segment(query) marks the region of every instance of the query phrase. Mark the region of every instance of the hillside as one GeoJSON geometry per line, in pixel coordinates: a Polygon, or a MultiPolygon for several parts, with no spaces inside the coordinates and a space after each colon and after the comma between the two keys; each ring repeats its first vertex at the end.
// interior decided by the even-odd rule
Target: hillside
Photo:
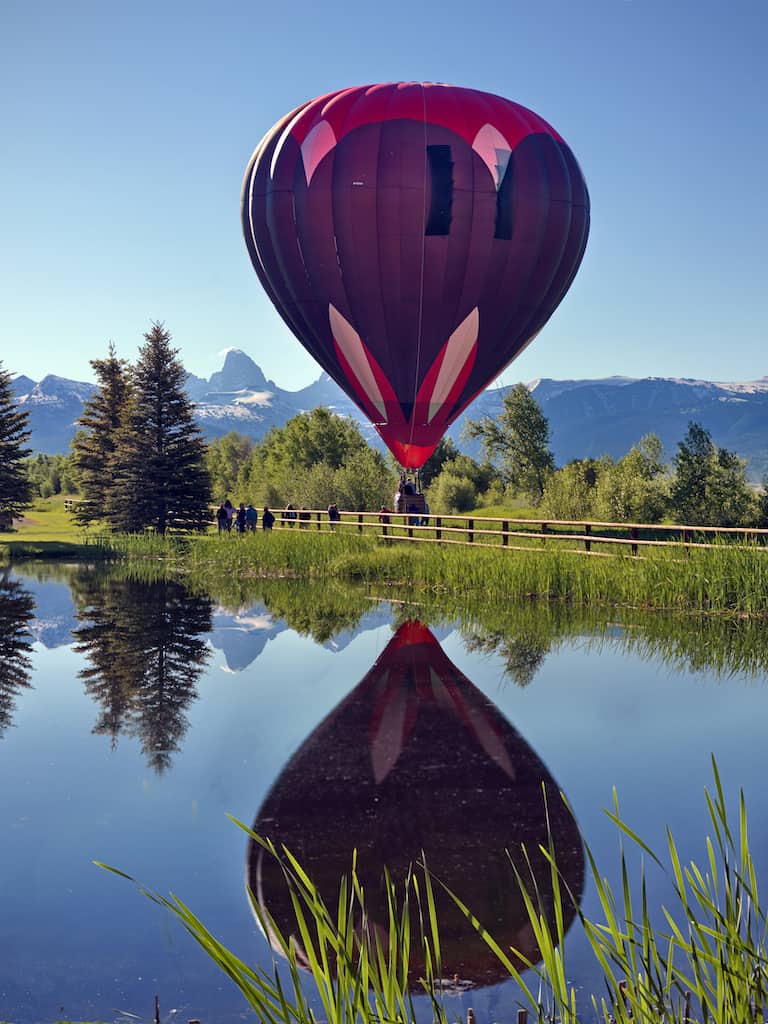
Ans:
{"type": "MultiPolygon", "coordinates": [[[[620,456],[645,433],[654,432],[661,438],[667,460],[672,458],[692,419],[710,431],[716,444],[733,450],[748,460],[750,477],[758,481],[768,469],[768,376],[752,382],[730,383],[685,379],[612,377],[607,379],[561,381],[545,378],[529,384],[550,423],[552,445],[558,465],[577,457],[620,456]]],[[[372,427],[342,391],[325,373],[307,387],[293,393],[266,379],[260,367],[243,351],[229,350],[221,370],[207,380],[189,375],[188,386],[203,433],[210,438],[235,430],[257,440],[298,413],[322,405],[357,419],[370,442],[382,446],[372,427]]],[[[21,405],[30,413],[33,450],[51,454],[67,451],[84,403],[93,392],[94,385],[51,375],[38,382],[19,375],[13,383],[21,405]]],[[[477,456],[477,447],[460,440],[466,419],[498,414],[505,388],[484,391],[448,432],[460,448],[477,456]]]]}

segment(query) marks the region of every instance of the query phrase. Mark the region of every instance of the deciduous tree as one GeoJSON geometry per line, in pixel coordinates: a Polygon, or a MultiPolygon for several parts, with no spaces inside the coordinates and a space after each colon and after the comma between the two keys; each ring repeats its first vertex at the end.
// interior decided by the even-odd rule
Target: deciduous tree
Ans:
{"type": "Polygon", "coordinates": [[[554,470],[554,457],[549,448],[549,423],[532,394],[524,384],[519,384],[509,390],[504,397],[501,412],[496,420],[486,417],[478,421],[469,421],[465,429],[467,437],[480,439],[484,450],[491,460],[497,460],[505,483],[516,491],[524,493],[536,504],[542,499],[547,479],[554,470]]]}
{"type": "Polygon", "coordinates": [[[746,463],[732,452],[717,447],[712,440],[710,433],[698,423],[691,421],[684,439],[678,443],[678,452],[675,459],[675,473],[670,490],[670,503],[673,514],[678,521],[694,525],[738,526],[751,524],[758,516],[757,503],[746,480],[746,463]]]}
{"type": "Polygon", "coordinates": [[[617,462],[606,466],[597,483],[594,506],[595,515],[599,518],[614,521],[650,523],[658,522],[666,512],[668,501],[668,482],[662,457],[662,443],[654,433],[645,436],[617,462]]]}

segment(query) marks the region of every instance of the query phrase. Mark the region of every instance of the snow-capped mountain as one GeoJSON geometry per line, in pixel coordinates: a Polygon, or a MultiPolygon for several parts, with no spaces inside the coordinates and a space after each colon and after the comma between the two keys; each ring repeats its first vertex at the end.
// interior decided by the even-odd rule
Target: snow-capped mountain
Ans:
{"type": "MultiPolygon", "coordinates": [[[[748,459],[750,477],[758,480],[768,468],[768,377],[746,382],[714,382],[692,379],[612,377],[588,380],[557,380],[542,378],[528,384],[550,422],[552,447],[558,464],[580,457],[621,456],[645,434],[653,432],[661,438],[667,459],[672,458],[692,419],[709,429],[715,442],[748,459]]],[[[260,367],[242,350],[227,350],[222,369],[206,380],[189,374],[186,384],[204,434],[211,439],[233,430],[259,440],[274,426],[280,426],[298,413],[323,405],[356,420],[370,442],[383,447],[367,419],[325,372],[312,385],[292,393],[265,377],[260,367]]],[[[13,383],[21,405],[29,412],[33,450],[50,453],[65,452],[76,429],[76,421],[95,385],[47,375],[40,383],[19,375],[13,383]]],[[[460,448],[476,456],[478,447],[460,439],[465,420],[498,415],[506,388],[485,390],[447,432],[460,448]]]]}

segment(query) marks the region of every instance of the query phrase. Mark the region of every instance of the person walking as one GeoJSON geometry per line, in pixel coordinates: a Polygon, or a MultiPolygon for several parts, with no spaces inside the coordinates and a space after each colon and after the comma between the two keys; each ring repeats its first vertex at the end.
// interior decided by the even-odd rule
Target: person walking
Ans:
{"type": "Polygon", "coordinates": [[[227,519],[227,528],[228,532],[231,532],[235,511],[234,507],[228,497],[224,503],[227,519]]]}
{"type": "Polygon", "coordinates": [[[265,506],[262,513],[262,526],[263,530],[272,530],[275,519],[274,515],[269,508],[265,506]]]}
{"type": "Polygon", "coordinates": [[[257,527],[258,513],[252,503],[249,504],[246,510],[246,527],[248,531],[255,531],[257,527]]]}

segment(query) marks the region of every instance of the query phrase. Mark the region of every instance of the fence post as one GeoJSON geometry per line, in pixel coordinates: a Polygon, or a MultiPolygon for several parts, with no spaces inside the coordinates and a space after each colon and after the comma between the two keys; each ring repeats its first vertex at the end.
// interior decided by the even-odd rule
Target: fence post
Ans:
{"type": "Polygon", "coordinates": [[[405,515],[403,518],[403,522],[407,529],[407,535],[409,538],[413,538],[413,530],[411,526],[411,516],[405,515]]]}
{"type": "MultiPolygon", "coordinates": [[[[591,549],[591,541],[586,539],[585,540],[585,549],[588,553],[591,549]]],[[[585,527],[585,534],[591,534],[591,524],[586,522],[585,527]]]]}
{"type": "Polygon", "coordinates": [[[468,530],[468,539],[469,543],[472,543],[474,538],[474,519],[469,519],[467,528],[468,530]]]}
{"type": "MultiPolygon", "coordinates": [[[[548,531],[548,525],[546,522],[542,522],[544,523],[541,523],[541,533],[547,533],[548,531]]],[[[545,545],[546,541],[545,538],[541,538],[542,545],[545,545]]]]}
{"type": "Polygon", "coordinates": [[[436,539],[441,540],[442,535],[441,524],[442,526],[442,521],[440,516],[436,516],[436,539]]]}
{"type": "MultiPolygon", "coordinates": [[[[633,526],[630,529],[630,537],[633,541],[638,539],[638,531],[637,527],[633,526]]],[[[633,543],[631,549],[632,555],[637,555],[638,551],[638,545],[633,543]]]]}
{"type": "Polygon", "coordinates": [[[363,533],[363,517],[362,513],[358,513],[358,531],[359,533],[363,533]]]}
{"type": "Polygon", "coordinates": [[[509,525],[508,521],[502,521],[502,546],[508,546],[508,535],[509,525]]]}
{"type": "Polygon", "coordinates": [[[321,530],[321,512],[318,511],[316,514],[317,527],[318,531],[321,530]]]}

